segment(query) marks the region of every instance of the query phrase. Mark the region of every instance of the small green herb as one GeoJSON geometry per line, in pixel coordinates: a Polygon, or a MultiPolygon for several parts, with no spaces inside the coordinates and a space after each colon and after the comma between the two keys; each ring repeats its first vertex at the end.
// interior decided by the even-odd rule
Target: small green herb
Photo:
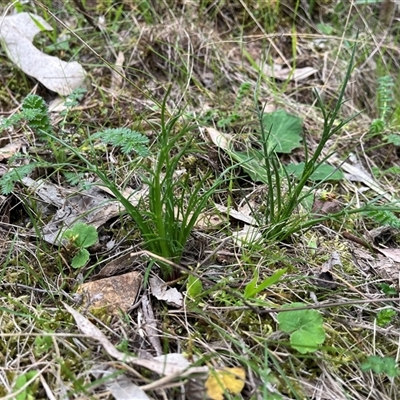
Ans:
{"type": "Polygon", "coordinates": [[[244,295],[245,299],[253,298],[256,295],[271,286],[278,282],[281,277],[286,273],[287,269],[281,269],[273,273],[273,275],[265,279],[258,285],[257,284],[259,277],[258,270],[255,270],[253,279],[247,284],[244,291],[244,295]]]}
{"type": "MultiPolygon", "coordinates": [[[[36,392],[38,384],[36,379],[20,393],[14,397],[15,400],[26,400],[35,399],[36,392]]],[[[14,386],[14,392],[19,391],[22,387],[26,385],[27,382],[34,378],[38,375],[38,371],[33,370],[25,373],[19,376],[16,380],[14,386]]]]}
{"type": "Polygon", "coordinates": [[[378,312],[376,317],[376,321],[377,325],[383,327],[387,325],[392,322],[393,318],[397,315],[397,313],[394,309],[390,308],[386,308],[388,309],[383,309],[378,312]]]}
{"type": "Polygon", "coordinates": [[[395,296],[399,293],[398,292],[393,286],[389,285],[386,283],[382,283],[380,286],[381,289],[383,293],[387,296],[395,296]]]}
{"type": "Polygon", "coordinates": [[[85,249],[95,244],[98,240],[98,234],[95,227],[84,223],[76,223],[72,228],[65,231],[63,235],[64,238],[68,239],[69,245],[76,249],[77,251],[71,262],[71,266],[74,268],[80,268],[84,266],[89,261],[90,253],[85,249]]]}
{"type": "Polygon", "coordinates": [[[139,156],[144,157],[148,156],[149,154],[148,146],[149,140],[146,136],[136,131],[131,130],[127,128],[110,128],[99,132],[93,135],[93,138],[98,138],[105,142],[114,146],[119,147],[124,154],[129,154],[135,151],[139,156]]]}
{"type": "Polygon", "coordinates": [[[379,374],[383,373],[390,377],[395,377],[400,375],[400,371],[394,358],[388,357],[373,356],[369,356],[364,363],[361,364],[361,370],[366,372],[367,371],[371,371],[375,373],[375,374],[379,374]]]}
{"type": "Polygon", "coordinates": [[[38,356],[39,356],[49,351],[54,345],[52,338],[49,334],[45,336],[37,336],[34,341],[34,353],[38,356]]]}
{"type": "Polygon", "coordinates": [[[187,288],[187,294],[191,299],[195,300],[203,291],[203,287],[202,283],[200,279],[192,275],[188,275],[187,288]]]}
{"type": "Polygon", "coordinates": [[[11,169],[5,174],[0,178],[0,185],[2,195],[7,195],[11,193],[14,188],[15,184],[31,173],[38,165],[38,163],[32,162],[29,164],[22,165],[11,169]]]}

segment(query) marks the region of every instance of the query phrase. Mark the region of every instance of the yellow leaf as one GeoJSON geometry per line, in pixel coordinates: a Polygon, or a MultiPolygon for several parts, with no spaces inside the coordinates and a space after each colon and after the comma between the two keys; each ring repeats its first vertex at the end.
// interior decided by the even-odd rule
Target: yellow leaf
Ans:
{"type": "Polygon", "coordinates": [[[220,370],[216,370],[212,372],[206,381],[205,386],[207,390],[207,395],[213,400],[223,400],[223,394],[227,391],[234,395],[239,394],[242,390],[244,386],[245,382],[245,371],[241,368],[236,367],[234,368],[225,368],[220,370]]]}

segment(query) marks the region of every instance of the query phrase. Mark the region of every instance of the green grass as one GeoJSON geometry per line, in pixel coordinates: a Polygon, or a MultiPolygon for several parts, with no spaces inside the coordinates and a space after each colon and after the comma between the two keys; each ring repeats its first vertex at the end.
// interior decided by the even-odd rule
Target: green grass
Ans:
{"type": "MultiPolygon", "coordinates": [[[[273,2],[208,1],[179,3],[171,2],[86,2],[82,8],[71,2],[61,9],[51,2],[18,4],[18,10],[41,14],[56,30],[34,38],[36,47],[56,57],[81,62],[88,72],[88,88],[70,95],[65,112],[48,113],[46,104],[55,96],[13,67],[3,50],[0,54],[0,150],[19,139],[22,143],[18,153],[2,158],[1,275],[0,295],[1,341],[0,396],[43,398],[111,398],[103,378],[93,377],[92,366],[111,362],[131,382],[144,387],[151,398],[191,398],[193,379],[178,376],[164,383],[146,368],[114,359],[89,335],[84,335],[62,302],[76,309],[103,333],[120,351],[140,357],[178,352],[186,354],[190,361],[211,368],[240,367],[246,371],[246,383],[242,392],[225,396],[234,399],[310,399],[323,395],[337,399],[398,399],[398,311],[397,263],[379,252],[398,249],[398,110],[396,29],[381,12],[380,4],[352,4],[343,1],[273,2]],[[81,281],[103,278],[101,268],[122,255],[135,254],[118,274],[133,270],[141,271],[145,283],[132,310],[116,315],[75,302],[74,295],[81,281]],[[84,194],[95,185],[106,189],[104,207],[116,201],[121,205],[120,212],[105,220],[88,242],[79,240],[73,226],[63,227],[61,213],[69,211],[77,192],[84,194]],[[155,274],[171,282],[162,289],[174,288],[184,296],[184,306],[177,308],[148,294],[147,276],[155,274]],[[62,207],[47,204],[35,189],[24,186],[24,176],[43,181],[66,199],[62,207]],[[60,219],[59,240],[66,228],[70,228],[69,241],[47,243],[43,233],[56,212],[60,219]],[[372,175],[386,195],[341,171],[342,163],[372,175]],[[313,67],[319,72],[295,82],[293,69],[282,79],[272,77],[270,71],[313,67]],[[118,52],[124,52],[121,86],[112,86],[118,52]],[[225,148],[209,139],[206,128],[215,128],[230,144],[225,148]],[[236,240],[250,222],[259,239],[236,240]],[[74,263],[77,247],[84,252],[85,262],[74,263]],[[296,121],[294,133],[278,119],[296,121]],[[288,147],[281,145],[290,134],[295,144],[288,147]],[[294,303],[293,319],[284,316],[294,303]],[[333,202],[335,212],[324,211],[333,202]],[[309,340],[317,329],[317,341],[309,340]]],[[[90,214],[83,200],[82,219],[90,214]]],[[[199,378],[198,394],[207,384],[199,378]]]]}

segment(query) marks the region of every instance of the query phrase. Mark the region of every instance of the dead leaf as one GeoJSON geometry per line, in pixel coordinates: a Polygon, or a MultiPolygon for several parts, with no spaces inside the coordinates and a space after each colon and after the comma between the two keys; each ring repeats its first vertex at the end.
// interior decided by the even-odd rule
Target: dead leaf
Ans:
{"type": "Polygon", "coordinates": [[[314,201],[311,212],[317,217],[320,216],[325,216],[331,214],[337,213],[341,211],[342,207],[339,201],[335,200],[326,200],[314,198],[314,201]]]}
{"type": "Polygon", "coordinates": [[[151,400],[142,389],[138,386],[133,383],[125,374],[121,373],[121,371],[114,368],[107,364],[98,364],[91,368],[90,372],[95,378],[99,380],[101,379],[104,383],[105,388],[109,391],[116,400],[151,400]]]}
{"type": "Polygon", "coordinates": [[[79,221],[95,226],[97,228],[102,225],[108,220],[118,215],[122,211],[122,207],[120,203],[111,199],[110,197],[97,187],[93,186],[86,190],[82,189],[80,190],[62,187],[40,179],[36,181],[28,177],[24,177],[21,182],[28,187],[47,204],[51,204],[58,208],[55,214],[47,224],[43,228],[43,237],[48,243],[55,244],[60,244],[63,232],[73,224],[79,221]]]}
{"type": "Polygon", "coordinates": [[[339,253],[335,251],[333,252],[332,253],[330,259],[323,264],[321,268],[321,272],[325,272],[333,270],[334,267],[337,266],[342,267],[342,265],[339,253]]]}
{"type": "Polygon", "coordinates": [[[144,329],[146,332],[149,341],[152,345],[158,356],[162,355],[162,347],[157,327],[157,321],[154,315],[153,309],[148,297],[146,294],[143,294],[141,299],[142,301],[143,321],[144,329]]]}
{"type": "Polygon", "coordinates": [[[125,363],[130,363],[141,366],[161,375],[177,374],[177,376],[185,377],[194,374],[204,374],[208,372],[208,367],[192,367],[190,362],[183,355],[175,353],[160,356],[149,359],[140,359],[138,358],[119,351],[97,327],[81,314],[68,305],[64,303],[63,304],[66,309],[74,318],[78,328],[80,329],[82,333],[94,340],[99,342],[110,356],[125,363]]]}
{"type": "Polygon", "coordinates": [[[110,312],[116,314],[121,310],[125,313],[133,305],[141,286],[142,278],[141,273],[134,271],[123,275],[114,276],[90,282],[85,283],[78,288],[77,293],[82,293],[86,307],[90,310],[106,307],[110,312]]]}
{"type": "Polygon", "coordinates": [[[400,264],[396,262],[392,259],[378,253],[378,257],[372,261],[368,261],[368,267],[372,266],[378,276],[384,279],[391,280],[396,283],[398,283],[399,278],[400,264]]]}
{"type": "Polygon", "coordinates": [[[205,384],[207,391],[207,395],[213,400],[224,400],[224,393],[228,392],[233,395],[237,395],[243,390],[245,383],[245,371],[241,368],[235,367],[233,368],[226,368],[219,370],[212,371],[207,379],[205,384]]]}
{"type": "Polygon", "coordinates": [[[336,285],[334,277],[332,272],[335,266],[342,266],[339,253],[335,252],[332,252],[330,259],[323,264],[319,272],[318,276],[314,279],[317,286],[324,288],[333,290],[337,288],[337,283],[336,285]]]}
{"type": "Polygon", "coordinates": [[[114,69],[111,70],[111,90],[116,91],[120,90],[122,87],[125,75],[124,71],[123,66],[125,59],[124,53],[121,51],[119,51],[115,63],[114,69]]]}
{"type": "MultiPolygon", "coordinates": [[[[148,194],[149,189],[147,185],[143,185],[141,189],[139,190],[135,190],[129,187],[126,187],[121,193],[132,205],[137,206],[141,200],[147,196],[148,194]]],[[[96,185],[99,189],[113,196],[114,196],[114,193],[108,188],[103,185],[99,184],[97,185],[96,185]]]]}
{"type": "Polygon", "coordinates": [[[205,128],[204,128],[212,142],[219,148],[227,150],[230,147],[229,144],[231,140],[231,135],[226,134],[222,133],[215,129],[211,127],[207,127],[205,128]]]}
{"type": "Polygon", "coordinates": [[[74,318],[78,328],[80,329],[82,333],[94,340],[97,340],[103,347],[109,355],[118,360],[121,361],[125,360],[126,362],[135,361],[137,360],[137,358],[125,354],[117,350],[114,345],[110,342],[103,332],[102,332],[93,324],[86,318],[81,314],[65,303],[62,303],[66,309],[74,318]]]}
{"type": "Polygon", "coordinates": [[[168,289],[166,283],[162,279],[157,276],[154,276],[149,279],[152,294],[159,300],[164,301],[168,304],[177,307],[182,307],[183,303],[183,297],[181,293],[177,289],[173,288],[168,289]]]}
{"type": "Polygon", "coordinates": [[[53,28],[40,16],[24,12],[5,17],[1,19],[0,30],[0,38],[5,48],[7,55],[22,71],[38,80],[50,90],[65,96],[69,95],[77,88],[82,87],[86,76],[86,72],[78,62],[65,62],[56,57],[47,55],[34,46],[32,42],[35,36],[43,30],[53,30],[53,28]]]}
{"type": "Polygon", "coordinates": [[[329,159],[330,163],[335,163],[340,166],[340,168],[347,172],[345,176],[348,180],[360,182],[388,200],[391,201],[393,200],[393,196],[389,193],[381,188],[377,181],[373,177],[363,166],[361,162],[354,156],[350,156],[349,162],[342,162],[337,156],[333,154],[329,159]]]}
{"type": "Polygon", "coordinates": [[[13,141],[13,142],[8,144],[2,148],[0,148],[0,161],[6,160],[10,158],[16,153],[19,151],[22,145],[22,142],[18,140],[13,141]]]}
{"type": "Polygon", "coordinates": [[[104,278],[111,276],[120,274],[125,271],[129,268],[131,268],[134,262],[137,258],[137,255],[129,252],[129,253],[119,256],[108,263],[99,271],[99,273],[91,277],[92,281],[104,278]]]}
{"type": "Polygon", "coordinates": [[[272,67],[267,64],[262,65],[262,70],[264,74],[270,77],[281,80],[300,81],[305,79],[314,74],[318,72],[318,70],[312,67],[294,68],[295,69],[287,68],[282,68],[282,65],[278,64],[274,64],[272,67]]]}
{"type": "Polygon", "coordinates": [[[226,207],[222,205],[216,204],[215,206],[221,213],[225,213],[227,214],[231,217],[235,219],[246,223],[247,224],[257,226],[258,224],[257,220],[254,218],[250,216],[250,212],[252,211],[247,208],[243,207],[243,210],[247,209],[247,211],[246,215],[244,212],[235,210],[236,209],[226,207]]]}
{"type": "Polygon", "coordinates": [[[386,249],[376,247],[374,248],[382,254],[396,262],[400,262],[400,249],[394,248],[384,248],[386,249]]]}
{"type": "Polygon", "coordinates": [[[262,234],[259,228],[253,226],[245,225],[243,229],[232,234],[232,239],[235,244],[239,246],[246,246],[246,245],[258,242],[262,237],[262,234]]]}
{"type": "Polygon", "coordinates": [[[219,228],[225,221],[221,219],[219,215],[206,212],[207,213],[201,213],[198,217],[195,223],[195,227],[200,229],[207,230],[205,229],[210,230],[219,228]]]}

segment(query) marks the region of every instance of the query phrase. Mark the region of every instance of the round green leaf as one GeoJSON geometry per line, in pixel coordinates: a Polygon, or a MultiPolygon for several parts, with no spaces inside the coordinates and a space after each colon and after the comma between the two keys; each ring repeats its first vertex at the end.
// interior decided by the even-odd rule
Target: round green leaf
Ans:
{"type": "Polygon", "coordinates": [[[71,266],[74,268],[80,268],[84,266],[89,260],[90,256],[89,252],[85,249],[81,249],[74,257],[71,262],[71,266]]]}
{"type": "Polygon", "coordinates": [[[288,113],[283,110],[278,110],[272,113],[264,114],[263,121],[265,132],[270,132],[269,136],[268,145],[269,148],[274,148],[277,153],[291,153],[293,149],[300,147],[301,142],[302,122],[300,118],[288,113]]]}
{"type": "MultiPolygon", "coordinates": [[[[288,333],[291,333],[290,340],[291,346],[303,354],[317,350],[318,346],[324,342],[325,338],[325,332],[323,326],[323,319],[321,315],[318,311],[310,309],[311,310],[298,310],[283,312],[279,313],[277,318],[281,330],[288,333]]],[[[292,303],[289,307],[301,307],[305,305],[302,303],[292,303]]]]}

